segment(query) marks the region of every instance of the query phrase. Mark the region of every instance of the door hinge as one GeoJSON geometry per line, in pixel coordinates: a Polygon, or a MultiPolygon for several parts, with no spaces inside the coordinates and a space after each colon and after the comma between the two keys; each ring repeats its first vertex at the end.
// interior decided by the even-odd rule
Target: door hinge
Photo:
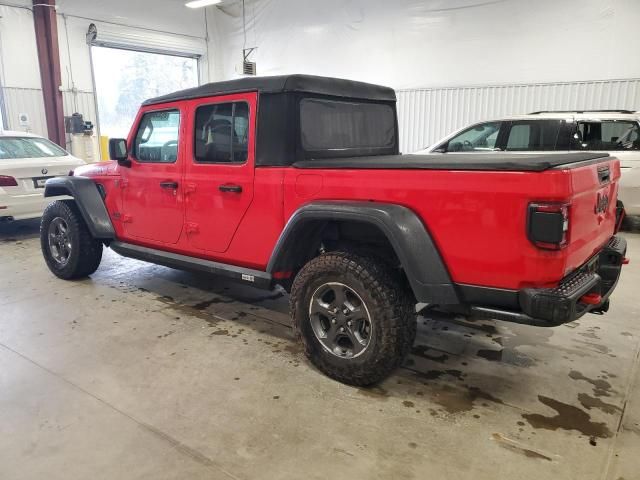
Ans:
{"type": "Polygon", "coordinates": [[[121,216],[123,224],[124,223],[132,223],[132,216],[130,215],[124,214],[121,216]]]}
{"type": "Polygon", "coordinates": [[[186,183],[184,187],[184,194],[186,195],[191,194],[196,192],[196,184],[194,183],[186,183]]]}
{"type": "Polygon", "coordinates": [[[196,223],[189,222],[185,224],[185,230],[187,234],[191,234],[198,233],[199,231],[199,225],[196,223]]]}

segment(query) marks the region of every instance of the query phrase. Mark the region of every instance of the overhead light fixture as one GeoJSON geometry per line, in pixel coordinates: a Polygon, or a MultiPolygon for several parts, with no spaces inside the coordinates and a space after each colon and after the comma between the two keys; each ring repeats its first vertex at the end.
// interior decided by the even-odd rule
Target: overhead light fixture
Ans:
{"type": "Polygon", "coordinates": [[[193,8],[198,8],[217,4],[221,3],[223,0],[193,0],[186,3],[185,4],[186,7],[193,8]]]}

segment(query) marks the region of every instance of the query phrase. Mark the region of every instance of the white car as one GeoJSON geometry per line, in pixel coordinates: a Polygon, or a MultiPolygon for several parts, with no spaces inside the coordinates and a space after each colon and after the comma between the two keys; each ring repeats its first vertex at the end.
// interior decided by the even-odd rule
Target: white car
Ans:
{"type": "Polygon", "coordinates": [[[81,165],[85,165],[84,161],[73,156],[59,146],[44,138],[24,132],[0,131],[0,222],[37,218],[41,216],[44,209],[50,201],[43,196],[45,180],[57,176],[66,176],[72,170],[81,165]]]}
{"type": "Polygon", "coordinates": [[[551,153],[582,151],[605,151],[621,159],[622,176],[619,185],[619,199],[623,202],[627,215],[640,215],[640,113],[627,110],[605,110],[603,111],[542,111],[524,115],[477,123],[457,131],[441,140],[429,148],[416,154],[434,153],[449,154],[474,152],[551,153]]]}

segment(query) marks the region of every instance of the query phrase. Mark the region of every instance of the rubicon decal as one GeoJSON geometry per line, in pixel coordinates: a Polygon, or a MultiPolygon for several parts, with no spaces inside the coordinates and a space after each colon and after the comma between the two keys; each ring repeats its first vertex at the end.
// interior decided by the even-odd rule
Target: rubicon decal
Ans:
{"type": "Polygon", "coordinates": [[[609,196],[605,193],[602,194],[600,193],[597,194],[596,204],[594,210],[596,214],[601,213],[605,213],[609,205],[609,196]]]}

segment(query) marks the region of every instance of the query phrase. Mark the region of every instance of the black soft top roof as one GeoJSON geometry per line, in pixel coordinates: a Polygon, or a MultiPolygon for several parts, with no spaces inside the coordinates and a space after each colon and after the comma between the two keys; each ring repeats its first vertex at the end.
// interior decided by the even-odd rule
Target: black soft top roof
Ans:
{"type": "Polygon", "coordinates": [[[409,154],[370,156],[347,158],[314,159],[295,162],[293,166],[297,168],[348,169],[415,169],[438,170],[467,170],[490,171],[543,171],[554,168],[558,168],[590,161],[598,162],[609,158],[609,153],[587,153],[578,152],[572,153],[535,154],[483,153],[440,154],[409,154]]]}
{"type": "Polygon", "coordinates": [[[395,91],[391,88],[363,82],[327,77],[308,75],[294,74],[290,75],[255,77],[245,77],[232,80],[210,83],[193,88],[179,91],[162,96],[146,100],[142,105],[150,105],[174,101],[226,94],[254,91],[261,93],[301,92],[349,98],[386,101],[396,101],[395,91]]]}

